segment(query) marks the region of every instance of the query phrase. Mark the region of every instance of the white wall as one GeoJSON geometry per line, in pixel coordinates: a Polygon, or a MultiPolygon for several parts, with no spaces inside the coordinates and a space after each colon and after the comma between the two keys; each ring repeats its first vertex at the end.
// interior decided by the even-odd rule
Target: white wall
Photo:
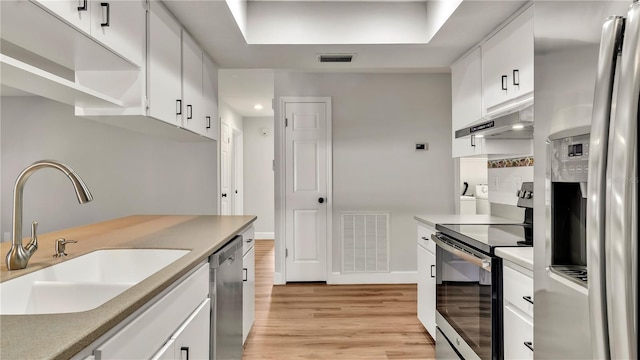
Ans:
{"type": "Polygon", "coordinates": [[[488,178],[487,158],[482,157],[478,158],[460,158],[459,164],[460,170],[460,174],[459,191],[458,195],[461,195],[464,188],[464,182],[467,182],[469,186],[466,195],[476,195],[476,191],[475,186],[481,184],[487,184],[488,178]]]}
{"type": "MultiPolygon", "coordinates": [[[[333,271],[340,271],[341,265],[340,211],[391,211],[390,231],[391,251],[390,271],[416,271],[416,223],[412,216],[423,213],[453,213],[454,163],[451,157],[451,91],[449,74],[356,74],[334,73],[297,73],[277,72],[275,79],[275,99],[285,96],[330,96],[332,100],[333,138],[333,227],[332,242],[333,271]],[[429,142],[429,151],[415,151],[416,142],[429,142]]],[[[280,272],[278,252],[276,253],[276,272],[280,272]]],[[[279,108],[276,112],[276,127],[279,123],[279,108]]],[[[276,222],[281,214],[276,213],[276,222]]]]}
{"type": "Polygon", "coordinates": [[[235,111],[235,110],[230,107],[223,101],[219,99],[219,115],[222,123],[228,124],[232,129],[236,129],[241,130],[243,129],[243,123],[242,116],[235,111]]]}
{"type": "Polygon", "coordinates": [[[255,224],[256,238],[273,238],[274,228],[274,174],[272,164],[274,157],[274,117],[269,117],[243,117],[244,153],[244,213],[258,216],[255,224]],[[268,136],[263,136],[260,132],[261,128],[268,130],[268,136]]]}
{"type": "Polygon", "coordinates": [[[134,214],[216,214],[217,205],[216,142],[182,143],[152,137],[74,116],[74,107],[37,97],[3,97],[1,113],[1,149],[2,233],[11,231],[13,185],[18,174],[32,162],[43,159],[56,159],[72,167],[84,180],[94,196],[94,201],[83,205],[77,203],[72,186],[66,176],[54,170],[44,169],[33,174],[25,186],[24,199],[24,236],[29,235],[31,220],[38,220],[41,233],[134,214]]]}

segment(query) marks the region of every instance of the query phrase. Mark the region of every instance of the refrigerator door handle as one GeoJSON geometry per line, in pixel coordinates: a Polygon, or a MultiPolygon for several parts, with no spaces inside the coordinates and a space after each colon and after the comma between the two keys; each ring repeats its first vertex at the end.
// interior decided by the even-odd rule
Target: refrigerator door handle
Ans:
{"type": "Polygon", "coordinates": [[[637,335],[635,325],[637,314],[636,281],[637,225],[633,210],[637,204],[636,192],[638,179],[636,170],[637,142],[638,103],[640,91],[640,3],[634,1],[627,14],[620,66],[621,66],[617,92],[617,100],[610,147],[611,154],[608,166],[610,173],[608,179],[610,187],[607,203],[606,234],[605,246],[607,267],[606,277],[607,293],[616,295],[607,298],[607,313],[611,359],[636,359],[638,355],[637,350],[637,335]]]}
{"type": "Polygon", "coordinates": [[[604,359],[608,358],[609,351],[608,346],[605,277],[605,208],[607,153],[612,102],[617,59],[622,39],[624,24],[624,17],[611,16],[605,21],[602,31],[599,54],[594,97],[590,140],[589,169],[587,188],[587,204],[586,238],[588,249],[589,316],[590,316],[592,345],[594,358],[604,359]]]}

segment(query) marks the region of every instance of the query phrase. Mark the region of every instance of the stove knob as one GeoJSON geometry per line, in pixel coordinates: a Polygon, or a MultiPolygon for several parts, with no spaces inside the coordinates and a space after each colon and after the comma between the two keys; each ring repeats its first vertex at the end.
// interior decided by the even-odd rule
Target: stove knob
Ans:
{"type": "Polygon", "coordinates": [[[519,190],[516,191],[516,196],[520,198],[522,197],[523,191],[519,190]]]}
{"type": "Polygon", "coordinates": [[[533,193],[529,191],[526,191],[524,195],[524,198],[527,199],[531,199],[533,197],[533,193]]]}

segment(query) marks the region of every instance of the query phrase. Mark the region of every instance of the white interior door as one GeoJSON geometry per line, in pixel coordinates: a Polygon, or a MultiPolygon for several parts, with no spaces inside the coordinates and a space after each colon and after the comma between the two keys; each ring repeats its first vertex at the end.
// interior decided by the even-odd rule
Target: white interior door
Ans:
{"type": "Polygon", "coordinates": [[[220,181],[221,187],[221,215],[232,215],[231,202],[231,160],[232,162],[231,153],[232,148],[231,143],[231,130],[228,124],[224,123],[221,123],[221,177],[220,181]]]}
{"type": "Polygon", "coordinates": [[[327,120],[327,103],[292,103],[286,102],[284,111],[287,125],[285,129],[285,193],[286,281],[326,281],[327,271],[327,262],[326,258],[327,246],[327,144],[326,132],[327,120]]]}

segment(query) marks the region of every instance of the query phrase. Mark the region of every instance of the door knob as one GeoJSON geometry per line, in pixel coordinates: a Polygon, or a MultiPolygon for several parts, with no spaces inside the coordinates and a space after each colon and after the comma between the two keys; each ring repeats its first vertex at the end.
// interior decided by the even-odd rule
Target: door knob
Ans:
{"type": "Polygon", "coordinates": [[[322,204],[323,202],[324,204],[325,199],[322,197],[321,196],[318,200],[318,202],[322,204]]]}

